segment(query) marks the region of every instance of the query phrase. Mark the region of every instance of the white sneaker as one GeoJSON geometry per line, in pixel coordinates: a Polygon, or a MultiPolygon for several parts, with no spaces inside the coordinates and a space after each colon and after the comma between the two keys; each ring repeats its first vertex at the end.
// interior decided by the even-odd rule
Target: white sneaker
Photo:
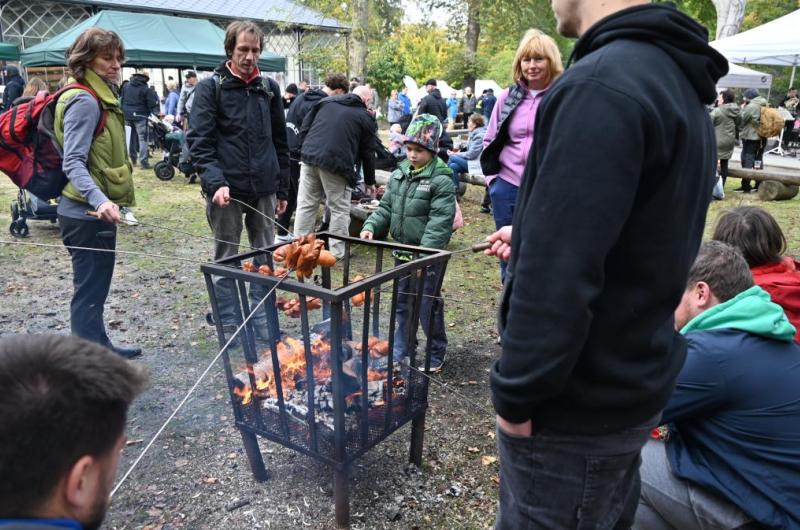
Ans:
{"type": "Polygon", "coordinates": [[[280,235],[275,237],[275,242],[278,243],[289,243],[293,241],[293,237],[291,235],[287,234],[285,235],[280,235]]]}
{"type": "Polygon", "coordinates": [[[119,210],[122,215],[122,221],[126,224],[130,226],[135,226],[139,224],[138,220],[134,217],[133,211],[126,207],[124,207],[119,210]]]}

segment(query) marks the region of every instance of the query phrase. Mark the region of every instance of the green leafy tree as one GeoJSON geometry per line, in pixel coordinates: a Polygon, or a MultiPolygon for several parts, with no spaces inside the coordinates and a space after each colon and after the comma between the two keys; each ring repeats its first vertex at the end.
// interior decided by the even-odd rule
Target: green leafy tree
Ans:
{"type": "Polygon", "coordinates": [[[393,39],[383,41],[380,45],[371,47],[368,58],[367,67],[371,84],[378,92],[382,99],[385,99],[390,93],[392,89],[399,89],[402,85],[402,81],[406,69],[404,59],[398,52],[397,42],[393,39]]]}

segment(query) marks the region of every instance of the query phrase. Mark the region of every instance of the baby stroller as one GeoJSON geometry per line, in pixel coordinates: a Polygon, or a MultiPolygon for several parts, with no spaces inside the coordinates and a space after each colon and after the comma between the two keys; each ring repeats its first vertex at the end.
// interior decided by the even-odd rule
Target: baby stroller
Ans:
{"type": "Polygon", "coordinates": [[[42,200],[23,189],[20,189],[16,200],[11,202],[11,211],[12,221],[9,227],[9,230],[12,236],[23,238],[29,236],[29,228],[27,225],[27,220],[45,220],[55,224],[57,220],[57,205],[53,203],[42,200]]]}
{"type": "Polygon", "coordinates": [[[155,174],[161,181],[168,181],[174,178],[175,174],[175,167],[183,171],[189,183],[194,183],[197,178],[197,173],[194,167],[189,164],[188,168],[179,166],[180,157],[184,142],[186,141],[185,134],[183,131],[167,122],[160,119],[156,116],[152,115],[147,119],[153,134],[154,146],[161,149],[163,153],[163,159],[155,164],[153,168],[155,174]]]}

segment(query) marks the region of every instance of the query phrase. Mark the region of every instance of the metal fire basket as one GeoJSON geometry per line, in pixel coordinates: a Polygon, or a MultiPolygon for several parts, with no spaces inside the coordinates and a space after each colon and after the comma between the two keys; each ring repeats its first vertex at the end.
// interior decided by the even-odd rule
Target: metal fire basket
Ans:
{"type": "Polygon", "coordinates": [[[429,271],[438,271],[433,292],[425,292],[434,307],[441,303],[440,290],[450,252],[320,233],[317,239],[344,241],[346,257],[331,268],[317,268],[313,280],[297,280],[293,273],[284,279],[242,269],[243,263],[265,264],[275,271],[271,253],[281,245],[242,254],[202,266],[214,316],[219,342],[222,347],[260,299],[280,282],[222,356],[236,425],[242,436],[251,471],[257,481],[267,481],[268,475],[258,444],[259,436],[307,455],[333,468],[336,524],[341,528],[349,525],[348,473],[351,463],[405,424],[411,422],[410,462],[421,465],[429,380],[417,370],[427,370],[431,361],[431,340],[426,340],[423,354],[417,355],[416,339],[422,307],[424,280],[429,271]],[[405,348],[401,351],[395,345],[398,303],[406,308],[405,348]],[[295,297],[287,303],[285,296],[295,297]]]}

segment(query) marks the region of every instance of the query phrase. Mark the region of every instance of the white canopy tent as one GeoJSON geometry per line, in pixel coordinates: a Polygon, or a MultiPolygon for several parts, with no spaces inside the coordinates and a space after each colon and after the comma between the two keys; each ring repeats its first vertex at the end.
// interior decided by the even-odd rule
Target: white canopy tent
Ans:
{"type": "Polygon", "coordinates": [[[729,63],[729,70],[728,74],[718,80],[717,87],[721,89],[728,88],[763,88],[770,89],[773,79],[772,75],[729,63]]]}
{"type": "Polygon", "coordinates": [[[731,62],[740,63],[792,66],[792,72],[790,86],[794,84],[796,68],[800,61],[800,9],[789,14],[752,29],[727,38],[714,41],[709,43],[731,62]]]}

